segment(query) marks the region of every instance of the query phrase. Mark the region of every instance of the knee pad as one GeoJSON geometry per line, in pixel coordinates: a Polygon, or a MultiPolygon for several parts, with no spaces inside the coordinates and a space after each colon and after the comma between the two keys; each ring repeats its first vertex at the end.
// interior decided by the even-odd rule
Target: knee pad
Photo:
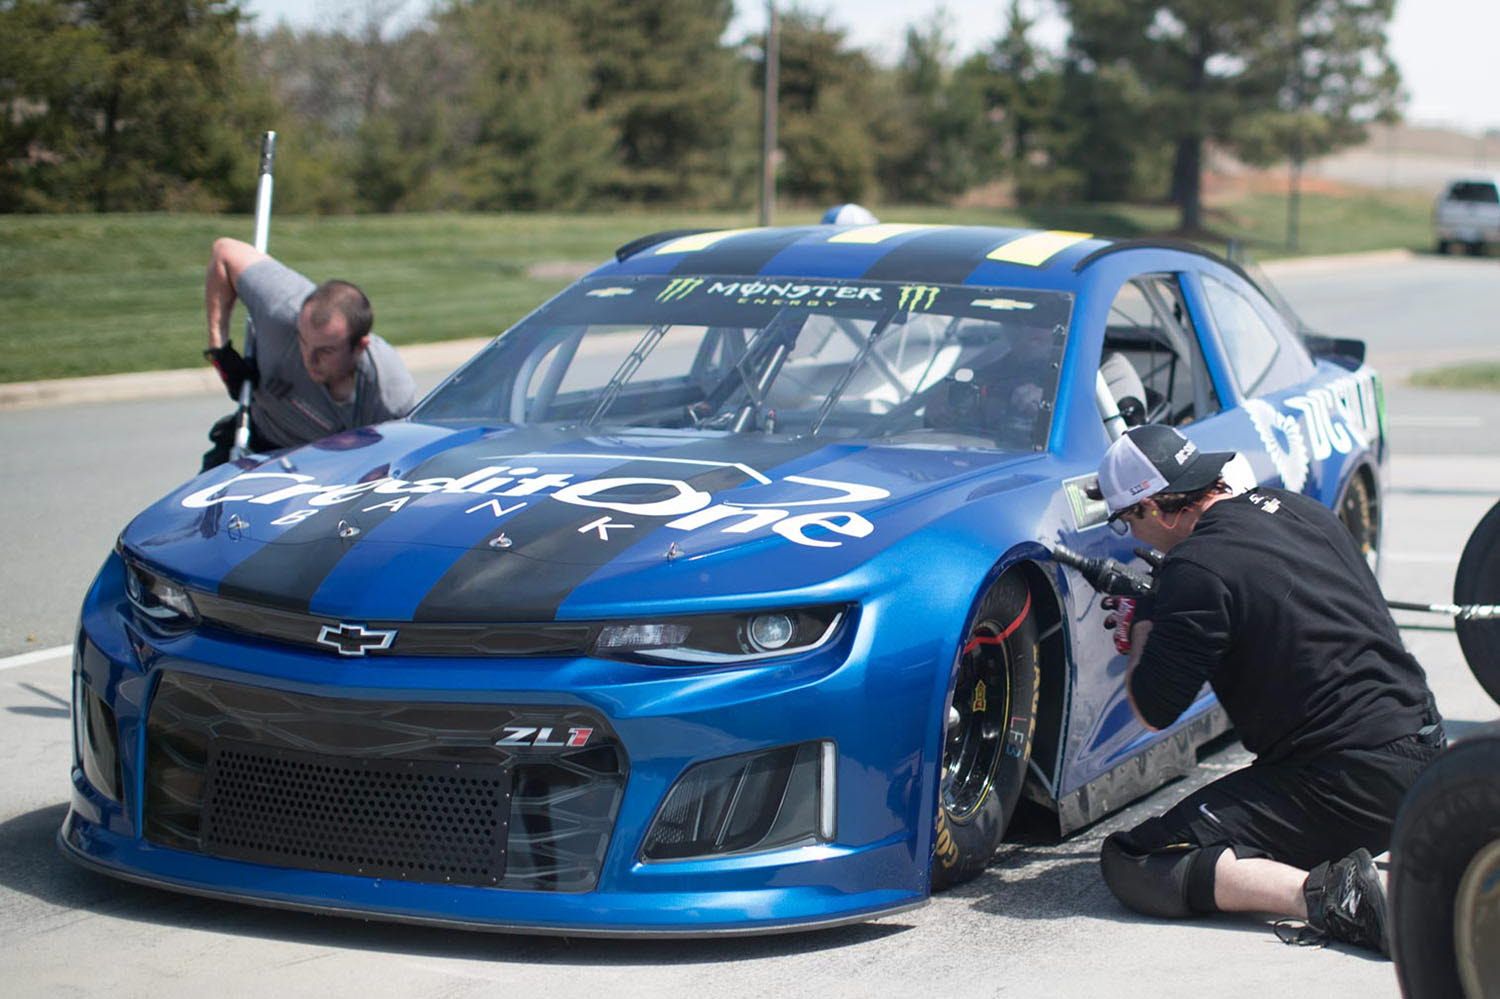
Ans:
{"type": "Polygon", "coordinates": [[[1191,843],[1174,844],[1148,852],[1135,852],[1119,833],[1106,837],[1101,850],[1101,869],[1105,882],[1115,896],[1130,909],[1145,915],[1166,918],[1181,918],[1216,911],[1213,901],[1213,868],[1224,847],[1203,848],[1191,843]]]}

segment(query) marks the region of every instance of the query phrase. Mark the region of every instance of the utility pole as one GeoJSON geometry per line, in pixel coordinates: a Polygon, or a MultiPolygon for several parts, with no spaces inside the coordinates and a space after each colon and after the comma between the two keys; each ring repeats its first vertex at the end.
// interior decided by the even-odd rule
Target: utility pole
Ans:
{"type": "Polygon", "coordinates": [[[771,225],[776,193],[775,172],[776,166],[778,82],[779,70],[779,29],[778,16],[774,0],[768,0],[764,56],[763,135],[761,166],[761,192],[759,220],[761,226],[771,225]]]}

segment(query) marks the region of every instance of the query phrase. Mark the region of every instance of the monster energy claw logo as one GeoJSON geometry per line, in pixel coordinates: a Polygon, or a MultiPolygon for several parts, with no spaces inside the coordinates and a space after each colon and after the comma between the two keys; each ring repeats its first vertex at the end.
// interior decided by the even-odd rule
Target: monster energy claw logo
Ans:
{"type": "Polygon", "coordinates": [[[674,278],[668,284],[656,297],[657,302],[667,302],[685,299],[700,286],[704,283],[704,278],[674,278]]]}
{"type": "Polygon", "coordinates": [[[938,286],[906,285],[901,285],[897,309],[903,311],[924,311],[933,307],[939,290],[938,286]]]}

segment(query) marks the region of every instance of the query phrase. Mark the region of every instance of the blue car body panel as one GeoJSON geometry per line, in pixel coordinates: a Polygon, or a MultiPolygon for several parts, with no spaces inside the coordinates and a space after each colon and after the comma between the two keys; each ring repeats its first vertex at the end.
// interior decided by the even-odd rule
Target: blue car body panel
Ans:
{"type": "Polygon", "coordinates": [[[1085,510],[1079,490],[1109,442],[1094,393],[1112,301],[1136,275],[1176,274],[1221,410],[1181,428],[1204,449],[1240,451],[1258,482],[1284,484],[1336,506],[1357,474],[1379,487],[1385,454],[1378,380],[1367,368],[1320,359],[1307,381],[1263,396],[1243,397],[1202,287],[1202,274],[1259,299],[1249,280],[1217,259],[1175,247],[1125,246],[1077,235],[966,227],[813,227],[669,238],[597,269],[590,280],[657,281],[671,275],[724,275],[742,282],[877,280],[1064,291],[1074,298],[1049,439],[1043,451],[1021,454],[969,448],[919,449],[859,440],[784,440],[714,431],[585,432],[563,428],[394,421],[262,460],[244,460],[200,475],[138,515],[85,597],[75,658],[75,706],[86,691],[108,707],[117,738],[118,796],[89,779],[76,738],[72,806],[59,838],[69,855],[117,876],[246,901],[386,918],[571,934],[748,932],[865,918],[922,902],[928,895],[945,694],[973,606],[1001,572],[1025,564],[1056,618],[1045,684],[1055,702],[1033,756],[1030,795],[1059,810],[1065,830],[1090,821],[1178,771],[1182,752],[1224,726],[1209,692],[1169,731],[1153,734],[1134,718],[1123,693],[1124,661],[1113,649],[1094,592],[1045,556],[1048,544],[1130,560],[1132,544],[1085,510]],[[149,714],[168,675],[308,700],[589,712],[617,738],[624,782],[588,890],[526,890],[303,870],[166,846],[148,836],[149,714]],[[334,622],[468,621],[479,607],[494,622],[598,622],[813,605],[846,607],[833,640],[807,653],[724,667],[676,667],[583,655],[353,657],[209,627],[164,635],[142,625],[126,596],[126,556],[194,591],[334,622]],[[665,862],[645,860],[642,843],[672,786],[694,763],[811,741],[835,746],[837,827],[830,840],[758,852],[665,862]],[[659,508],[611,501],[588,484],[608,477],[681,483],[659,508]],[[700,493],[736,512],[719,520],[699,513],[700,493]]]}

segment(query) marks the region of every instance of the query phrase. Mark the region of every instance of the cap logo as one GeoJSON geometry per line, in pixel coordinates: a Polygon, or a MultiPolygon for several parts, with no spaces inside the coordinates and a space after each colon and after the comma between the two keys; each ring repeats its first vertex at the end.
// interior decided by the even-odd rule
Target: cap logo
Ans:
{"type": "Polygon", "coordinates": [[[1180,466],[1184,465],[1198,450],[1196,445],[1191,441],[1187,441],[1181,449],[1176,453],[1175,458],[1176,462],[1180,466]]]}
{"type": "Polygon", "coordinates": [[[1153,481],[1148,479],[1141,482],[1129,488],[1129,494],[1133,496],[1138,495],[1148,489],[1153,485],[1153,481]]]}

